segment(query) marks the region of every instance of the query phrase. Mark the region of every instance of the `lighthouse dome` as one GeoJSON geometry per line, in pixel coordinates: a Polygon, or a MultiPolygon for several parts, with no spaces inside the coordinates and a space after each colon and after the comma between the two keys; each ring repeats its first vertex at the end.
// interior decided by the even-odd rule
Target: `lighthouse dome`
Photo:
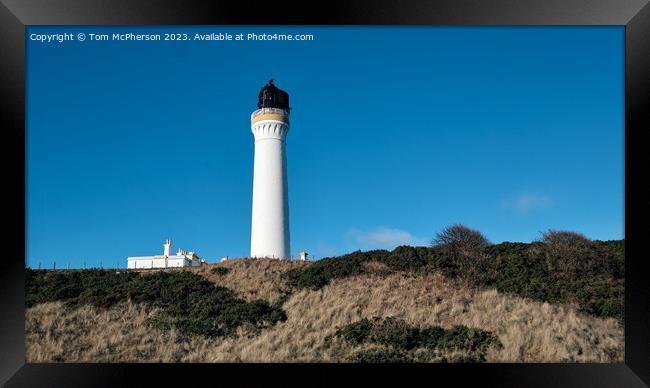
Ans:
{"type": "Polygon", "coordinates": [[[273,84],[273,78],[267,84],[262,87],[258,96],[258,102],[257,106],[259,109],[266,108],[277,108],[287,110],[289,110],[289,97],[288,93],[280,89],[273,84]]]}

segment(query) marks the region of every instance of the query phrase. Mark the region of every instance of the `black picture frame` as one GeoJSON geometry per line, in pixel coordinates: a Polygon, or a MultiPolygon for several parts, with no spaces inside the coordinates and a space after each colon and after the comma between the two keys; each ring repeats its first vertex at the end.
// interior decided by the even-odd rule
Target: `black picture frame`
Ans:
{"type": "Polygon", "coordinates": [[[452,0],[429,2],[372,0],[296,4],[233,2],[182,1],[32,0],[0,0],[0,80],[2,108],[3,158],[5,210],[3,241],[4,255],[0,269],[0,383],[10,387],[37,386],[58,387],[90,386],[105,387],[164,384],[192,384],[201,380],[210,385],[267,386],[281,385],[326,386],[355,384],[359,386],[424,384],[429,385],[524,387],[643,387],[650,383],[650,272],[643,244],[647,211],[642,201],[649,196],[642,174],[645,155],[643,133],[650,128],[648,117],[650,101],[650,7],[647,0],[573,0],[551,1],[529,0],[452,0]],[[401,24],[476,25],[625,25],[625,238],[626,264],[625,317],[625,362],[617,364],[498,364],[369,365],[339,364],[25,364],[25,297],[24,282],[25,248],[25,114],[25,27],[35,25],[114,25],[199,25],[218,24],[241,25],[274,24],[280,25],[401,24]]]}

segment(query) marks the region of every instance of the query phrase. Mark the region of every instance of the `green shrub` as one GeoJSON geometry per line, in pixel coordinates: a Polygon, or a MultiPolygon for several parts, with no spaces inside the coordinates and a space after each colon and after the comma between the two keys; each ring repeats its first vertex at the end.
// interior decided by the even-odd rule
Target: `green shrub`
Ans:
{"type": "Polygon", "coordinates": [[[366,318],[362,319],[362,320],[352,323],[340,328],[337,328],[335,335],[341,337],[347,341],[355,345],[361,344],[366,341],[370,334],[370,330],[372,329],[373,325],[371,321],[366,318]]]}
{"type": "Polygon", "coordinates": [[[581,311],[601,317],[609,317],[623,320],[624,310],[624,240],[613,242],[593,242],[593,247],[607,262],[603,264],[580,269],[575,272],[582,274],[578,277],[570,276],[563,270],[558,272],[549,267],[543,241],[530,244],[516,243],[503,243],[494,246],[492,252],[497,258],[498,265],[497,276],[493,284],[499,292],[516,294],[520,296],[551,303],[578,302],[581,311]]]}
{"type": "Polygon", "coordinates": [[[157,272],[142,275],[134,272],[119,272],[106,270],[52,271],[36,271],[28,269],[26,276],[28,306],[49,301],[63,301],[70,307],[87,304],[104,308],[109,308],[122,301],[130,300],[134,303],[148,305],[162,310],[150,324],[162,329],[177,328],[182,334],[208,336],[213,337],[233,334],[237,327],[245,325],[258,329],[286,320],[286,313],[279,307],[262,300],[257,300],[250,302],[237,298],[232,291],[224,287],[216,286],[203,277],[187,271],[157,272]]]}
{"type": "Polygon", "coordinates": [[[413,357],[408,353],[399,349],[387,348],[374,348],[358,352],[348,358],[348,361],[362,363],[409,363],[414,362],[413,357]]]}
{"type": "Polygon", "coordinates": [[[365,262],[374,261],[387,266],[390,270],[424,274],[435,270],[443,272],[447,277],[464,279],[469,285],[479,287],[494,287],[499,291],[550,303],[578,302],[581,311],[601,317],[611,317],[622,320],[624,312],[624,240],[606,241],[591,241],[580,235],[572,232],[547,232],[544,239],[530,243],[518,243],[506,242],[491,245],[479,232],[457,225],[446,229],[436,238],[434,247],[418,247],[400,246],[391,252],[383,250],[364,252],[357,251],[347,255],[317,261],[305,267],[292,270],[285,274],[289,284],[296,288],[320,289],[334,278],[358,275],[366,271],[365,262]],[[571,241],[577,241],[576,247],[572,247],[571,241]]]}
{"type": "Polygon", "coordinates": [[[607,262],[607,258],[590,239],[579,233],[568,231],[562,231],[550,230],[542,234],[541,242],[542,252],[548,272],[552,273],[555,277],[575,280],[580,277],[596,274],[604,274],[608,272],[610,268],[607,262]]]}
{"type": "Polygon", "coordinates": [[[420,337],[419,336],[420,330],[416,327],[408,325],[405,321],[393,318],[394,317],[388,317],[383,320],[379,319],[374,320],[370,333],[370,341],[376,343],[406,350],[410,350],[421,345],[419,342],[420,337]]]}
{"type": "Polygon", "coordinates": [[[415,271],[426,266],[427,263],[426,248],[422,247],[399,246],[383,258],[383,263],[393,270],[404,271],[415,271]]]}
{"type": "MultiPolygon", "coordinates": [[[[492,346],[501,347],[502,345],[497,336],[488,331],[462,326],[455,326],[449,330],[436,326],[432,326],[421,328],[409,325],[405,321],[389,317],[383,319],[375,317],[371,320],[366,318],[337,329],[335,335],[354,345],[368,343],[380,345],[384,347],[362,351],[353,355],[350,361],[361,362],[426,362],[436,359],[435,350],[448,349],[467,351],[467,359],[454,360],[454,362],[484,362],[487,349],[492,346]]],[[[437,361],[443,362],[446,360],[442,359],[437,361]]]]}
{"type": "Polygon", "coordinates": [[[379,347],[357,352],[348,358],[348,361],[362,363],[423,363],[427,362],[446,363],[482,363],[486,362],[485,354],[479,353],[458,355],[448,359],[445,357],[441,357],[428,351],[407,352],[403,350],[386,347],[379,347]]]}
{"type": "Polygon", "coordinates": [[[227,274],[230,270],[229,268],[223,267],[214,267],[209,271],[213,274],[216,274],[222,276],[227,274]]]}
{"type": "Polygon", "coordinates": [[[316,290],[326,286],[330,281],[332,277],[331,272],[327,270],[327,265],[318,261],[317,261],[304,268],[298,268],[292,269],[284,273],[283,275],[287,280],[288,283],[292,286],[300,289],[305,288],[316,290]]]}
{"type": "Polygon", "coordinates": [[[92,269],[80,271],[65,271],[33,270],[28,268],[26,271],[26,305],[29,307],[41,303],[63,300],[70,300],[78,297],[86,290],[91,288],[100,293],[113,288],[119,288],[118,285],[124,285],[138,277],[138,273],[126,272],[119,274],[106,270],[92,269]]]}
{"type": "Polygon", "coordinates": [[[486,358],[484,353],[477,353],[473,354],[469,354],[456,356],[445,362],[458,363],[482,363],[486,362],[486,358]]]}
{"type": "Polygon", "coordinates": [[[382,261],[390,253],[385,250],[376,250],[365,252],[357,251],[343,256],[326,258],[314,262],[303,268],[298,268],[288,271],[283,275],[291,286],[298,288],[318,289],[323,287],[328,284],[332,278],[342,278],[360,274],[364,272],[364,268],[363,263],[371,261],[382,261]]]}
{"type": "Polygon", "coordinates": [[[375,317],[371,320],[365,318],[337,329],[335,335],[355,345],[366,343],[371,343],[383,345],[399,349],[408,350],[425,347],[431,349],[454,349],[485,352],[490,346],[501,346],[498,337],[490,332],[461,325],[447,329],[437,326],[431,326],[420,328],[410,325],[402,320],[391,317],[383,318],[375,317]]]}
{"type": "Polygon", "coordinates": [[[591,314],[603,317],[611,317],[623,320],[624,314],[624,279],[616,279],[602,275],[584,278],[566,286],[569,290],[569,295],[568,299],[577,301],[580,306],[581,311],[591,314]]]}
{"type": "Polygon", "coordinates": [[[609,241],[594,241],[595,247],[597,250],[601,251],[603,256],[605,257],[608,264],[608,272],[614,279],[623,279],[625,276],[625,240],[611,240],[609,241]]]}

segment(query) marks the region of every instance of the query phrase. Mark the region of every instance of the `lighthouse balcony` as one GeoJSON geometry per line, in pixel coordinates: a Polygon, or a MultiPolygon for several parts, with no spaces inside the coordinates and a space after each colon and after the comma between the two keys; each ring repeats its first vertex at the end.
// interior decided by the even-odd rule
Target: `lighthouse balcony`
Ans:
{"type": "Polygon", "coordinates": [[[251,113],[251,121],[253,125],[257,122],[265,120],[275,120],[284,122],[288,124],[289,122],[289,114],[288,110],[283,109],[279,108],[261,108],[251,113]]]}
{"type": "Polygon", "coordinates": [[[288,110],[279,108],[260,108],[252,113],[251,117],[253,118],[254,117],[265,114],[281,114],[285,115],[288,114],[288,110]]]}

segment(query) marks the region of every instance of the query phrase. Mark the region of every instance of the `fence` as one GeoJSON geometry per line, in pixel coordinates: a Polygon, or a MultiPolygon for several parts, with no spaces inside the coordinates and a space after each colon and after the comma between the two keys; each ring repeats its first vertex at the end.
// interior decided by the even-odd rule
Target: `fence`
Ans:
{"type": "Polygon", "coordinates": [[[34,263],[28,264],[28,268],[37,269],[61,270],[80,269],[127,269],[127,261],[125,257],[121,259],[84,259],[68,260],[60,259],[38,260],[34,263]]]}

